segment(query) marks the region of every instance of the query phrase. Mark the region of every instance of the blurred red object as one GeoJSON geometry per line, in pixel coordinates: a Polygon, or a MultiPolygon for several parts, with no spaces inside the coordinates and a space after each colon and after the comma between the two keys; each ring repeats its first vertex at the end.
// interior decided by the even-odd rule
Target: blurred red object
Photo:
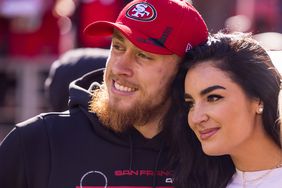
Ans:
{"type": "Polygon", "coordinates": [[[52,11],[55,1],[56,0],[1,0],[0,16],[8,21],[5,29],[0,29],[5,35],[6,39],[5,41],[7,50],[6,52],[8,56],[27,56],[50,55],[59,55],[59,42],[60,32],[58,22],[58,16],[53,15],[52,11]]]}
{"type": "Polygon", "coordinates": [[[249,1],[241,0],[237,0],[237,9],[236,14],[239,15],[243,15],[247,17],[250,21],[252,23],[251,27],[249,31],[255,33],[270,32],[274,32],[278,31],[279,25],[280,23],[281,25],[281,16],[279,7],[280,3],[280,0],[247,0],[249,1]]]}
{"type": "Polygon", "coordinates": [[[109,48],[111,40],[106,38],[101,38],[86,36],[82,33],[87,25],[95,21],[104,20],[111,21],[115,21],[119,13],[123,6],[123,1],[119,0],[82,0],[79,5],[77,16],[77,21],[78,33],[77,35],[78,39],[78,44],[76,44],[80,47],[92,47],[109,48]]]}
{"type": "Polygon", "coordinates": [[[19,32],[15,32],[11,31],[10,33],[9,48],[8,53],[12,56],[25,56],[48,55],[58,55],[59,53],[59,41],[60,33],[59,28],[57,24],[57,18],[52,15],[50,11],[48,11],[43,17],[41,26],[36,30],[32,32],[23,33],[19,32]]]}

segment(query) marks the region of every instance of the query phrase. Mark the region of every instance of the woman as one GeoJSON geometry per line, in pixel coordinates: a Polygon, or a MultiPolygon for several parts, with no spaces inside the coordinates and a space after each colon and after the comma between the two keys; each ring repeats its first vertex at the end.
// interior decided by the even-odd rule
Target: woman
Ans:
{"type": "MultiPolygon", "coordinates": [[[[219,33],[210,36],[209,41],[204,45],[199,47],[188,53],[184,63],[184,68],[180,74],[179,79],[184,80],[184,98],[186,106],[186,120],[200,142],[201,148],[204,154],[197,150],[195,155],[186,160],[190,146],[196,148],[196,142],[185,148],[182,144],[179,148],[187,150],[182,152],[176,173],[176,182],[184,187],[196,187],[200,184],[190,185],[189,180],[194,171],[191,165],[191,159],[194,164],[198,164],[196,168],[202,163],[206,169],[205,181],[210,182],[206,187],[250,188],[261,187],[281,188],[282,184],[282,154],[280,138],[280,125],[278,107],[278,97],[280,89],[281,77],[273,65],[266,51],[248,34],[239,33],[227,34],[219,33]],[[188,173],[184,171],[188,168],[188,173]],[[197,155],[201,157],[194,157],[197,155]]],[[[191,142],[194,139],[189,134],[191,142]]]]}

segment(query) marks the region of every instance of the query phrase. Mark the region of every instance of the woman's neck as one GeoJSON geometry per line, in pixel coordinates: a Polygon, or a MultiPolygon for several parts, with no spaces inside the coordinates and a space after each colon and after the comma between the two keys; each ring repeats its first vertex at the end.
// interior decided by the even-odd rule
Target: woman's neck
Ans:
{"type": "Polygon", "coordinates": [[[241,148],[239,152],[230,155],[233,161],[236,168],[242,171],[255,171],[271,169],[275,168],[282,163],[282,151],[280,147],[265,133],[261,135],[254,140],[254,139],[247,144],[245,145],[243,149],[241,148]]]}

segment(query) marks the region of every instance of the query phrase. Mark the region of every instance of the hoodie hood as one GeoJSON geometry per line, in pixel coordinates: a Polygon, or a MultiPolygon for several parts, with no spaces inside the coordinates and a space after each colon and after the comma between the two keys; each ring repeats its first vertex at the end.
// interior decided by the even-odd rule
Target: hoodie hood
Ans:
{"type": "Polygon", "coordinates": [[[103,79],[103,76],[105,68],[101,68],[94,71],[90,72],[86,74],[80,78],[70,83],[69,90],[69,107],[70,109],[79,106],[85,108],[83,109],[88,109],[89,102],[91,98],[91,92],[90,92],[92,87],[91,86],[95,85],[99,86],[101,83],[103,79]]]}

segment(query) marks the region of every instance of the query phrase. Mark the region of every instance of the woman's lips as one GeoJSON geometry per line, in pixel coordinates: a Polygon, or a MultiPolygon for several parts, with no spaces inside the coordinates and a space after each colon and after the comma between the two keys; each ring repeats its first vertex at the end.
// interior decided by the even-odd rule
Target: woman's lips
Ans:
{"type": "Polygon", "coordinates": [[[217,133],[217,131],[221,128],[217,127],[215,128],[210,128],[203,130],[199,131],[200,136],[201,140],[206,140],[210,138],[212,136],[217,133]]]}

